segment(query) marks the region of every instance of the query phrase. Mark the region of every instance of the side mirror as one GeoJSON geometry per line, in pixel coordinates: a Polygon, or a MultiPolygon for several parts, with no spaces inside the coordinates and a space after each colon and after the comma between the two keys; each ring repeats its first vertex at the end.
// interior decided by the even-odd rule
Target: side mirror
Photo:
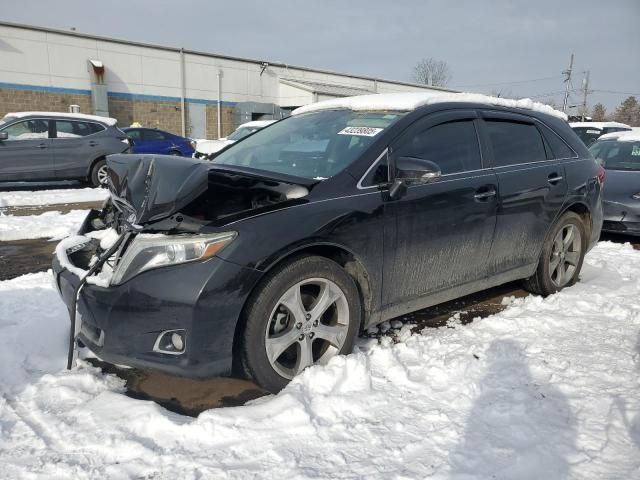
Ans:
{"type": "Polygon", "coordinates": [[[402,197],[406,192],[406,187],[414,185],[423,185],[433,181],[441,176],[441,170],[437,164],[428,160],[412,157],[399,157],[396,161],[396,170],[395,179],[390,188],[389,193],[390,198],[394,199],[402,197]]]}
{"type": "Polygon", "coordinates": [[[8,140],[8,133],[6,132],[0,132],[0,141],[8,140]]]}

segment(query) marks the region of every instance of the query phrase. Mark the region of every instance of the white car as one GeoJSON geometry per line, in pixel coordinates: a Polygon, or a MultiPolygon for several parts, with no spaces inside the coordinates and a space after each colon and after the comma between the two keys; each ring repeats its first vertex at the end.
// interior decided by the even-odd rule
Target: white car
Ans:
{"type": "Polygon", "coordinates": [[[242,124],[232,133],[228,137],[224,137],[217,140],[204,140],[198,141],[193,156],[195,158],[205,158],[209,155],[218,151],[230,144],[234,143],[251,134],[258,130],[263,128],[277,121],[275,120],[260,120],[258,121],[253,121],[242,124]]]}
{"type": "Polygon", "coordinates": [[[597,140],[601,136],[608,133],[623,131],[630,131],[632,128],[628,125],[617,122],[571,122],[570,126],[586,145],[589,146],[597,140]]]}

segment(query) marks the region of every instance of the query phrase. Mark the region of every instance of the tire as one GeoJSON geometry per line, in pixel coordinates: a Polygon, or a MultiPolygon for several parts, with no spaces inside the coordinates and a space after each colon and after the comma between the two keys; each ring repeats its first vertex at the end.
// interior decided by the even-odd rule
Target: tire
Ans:
{"type": "Polygon", "coordinates": [[[324,363],[334,356],[351,352],[355,337],[360,327],[362,308],[358,289],[353,279],[335,262],[324,257],[309,256],[297,258],[277,268],[265,278],[250,297],[241,320],[242,330],[238,339],[238,358],[242,373],[252,379],[265,390],[277,393],[298,373],[311,364],[324,363]],[[321,296],[324,300],[325,310],[317,301],[321,296]]]}
{"type": "Polygon", "coordinates": [[[530,292],[546,296],[557,292],[567,287],[574,285],[578,280],[586,251],[587,243],[586,229],[580,216],[572,212],[566,212],[558,221],[550,232],[544,244],[535,274],[524,281],[524,288],[530,292]],[[569,238],[569,231],[573,232],[573,237],[569,238]],[[580,236],[576,240],[576,235],[580,236]]]}
{"type": "Polygon", "coordinates": [[[90,176],[90,183],[95,187],[106,187],[106,161],[103,159],[99,159],[101,160],[96,161],[92,168],[90,176]]]}

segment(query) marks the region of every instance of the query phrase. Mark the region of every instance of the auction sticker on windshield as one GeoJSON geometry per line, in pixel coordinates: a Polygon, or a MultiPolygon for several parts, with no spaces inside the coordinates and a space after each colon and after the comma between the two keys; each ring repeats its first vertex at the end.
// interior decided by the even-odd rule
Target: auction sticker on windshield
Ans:
{"type": "Polygon", "coordinates": [[[364,127],[359,127],[351,126],[345,128],[337,133],[340,135],[346,135],[363,136],[372,137],[379,133],[379,132],[383,130],[382,128],[364,127]]]}

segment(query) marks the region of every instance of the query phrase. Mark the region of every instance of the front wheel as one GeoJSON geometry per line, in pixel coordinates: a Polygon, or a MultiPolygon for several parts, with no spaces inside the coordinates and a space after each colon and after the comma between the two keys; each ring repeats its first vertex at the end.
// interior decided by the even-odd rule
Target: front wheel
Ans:
{"type": "Polygon", "coordinates": [[[104,159],[96,161],[91,171],[90,179],[91,183],[94,187],[107,187],[108,173],[106,162],[104,159]]]}
{"type": "Polygon", "coordinates": [[[572,212],[566,212],[556,224],[545,241],[537,269],[535,274],[524,282],[524,286],[528,291],[546,296],[559,291],[576,283],[583,263],[587,243],[585,227],[581,217],[572,212]]]}
{"type": "Polygon", "coordinates": [[[240,360],[245,373],[264,389],[273,392],[281,390],[294,376],[313,364],[323,364],[336,355],[350,353],[361,322],[361,305],[358,290],[353,279],[336,263],[323,257],[311,256],[297,259],[279,268],[267,277],[250,299],[244,317],[244,332],[240,340],[240,360]]]}

